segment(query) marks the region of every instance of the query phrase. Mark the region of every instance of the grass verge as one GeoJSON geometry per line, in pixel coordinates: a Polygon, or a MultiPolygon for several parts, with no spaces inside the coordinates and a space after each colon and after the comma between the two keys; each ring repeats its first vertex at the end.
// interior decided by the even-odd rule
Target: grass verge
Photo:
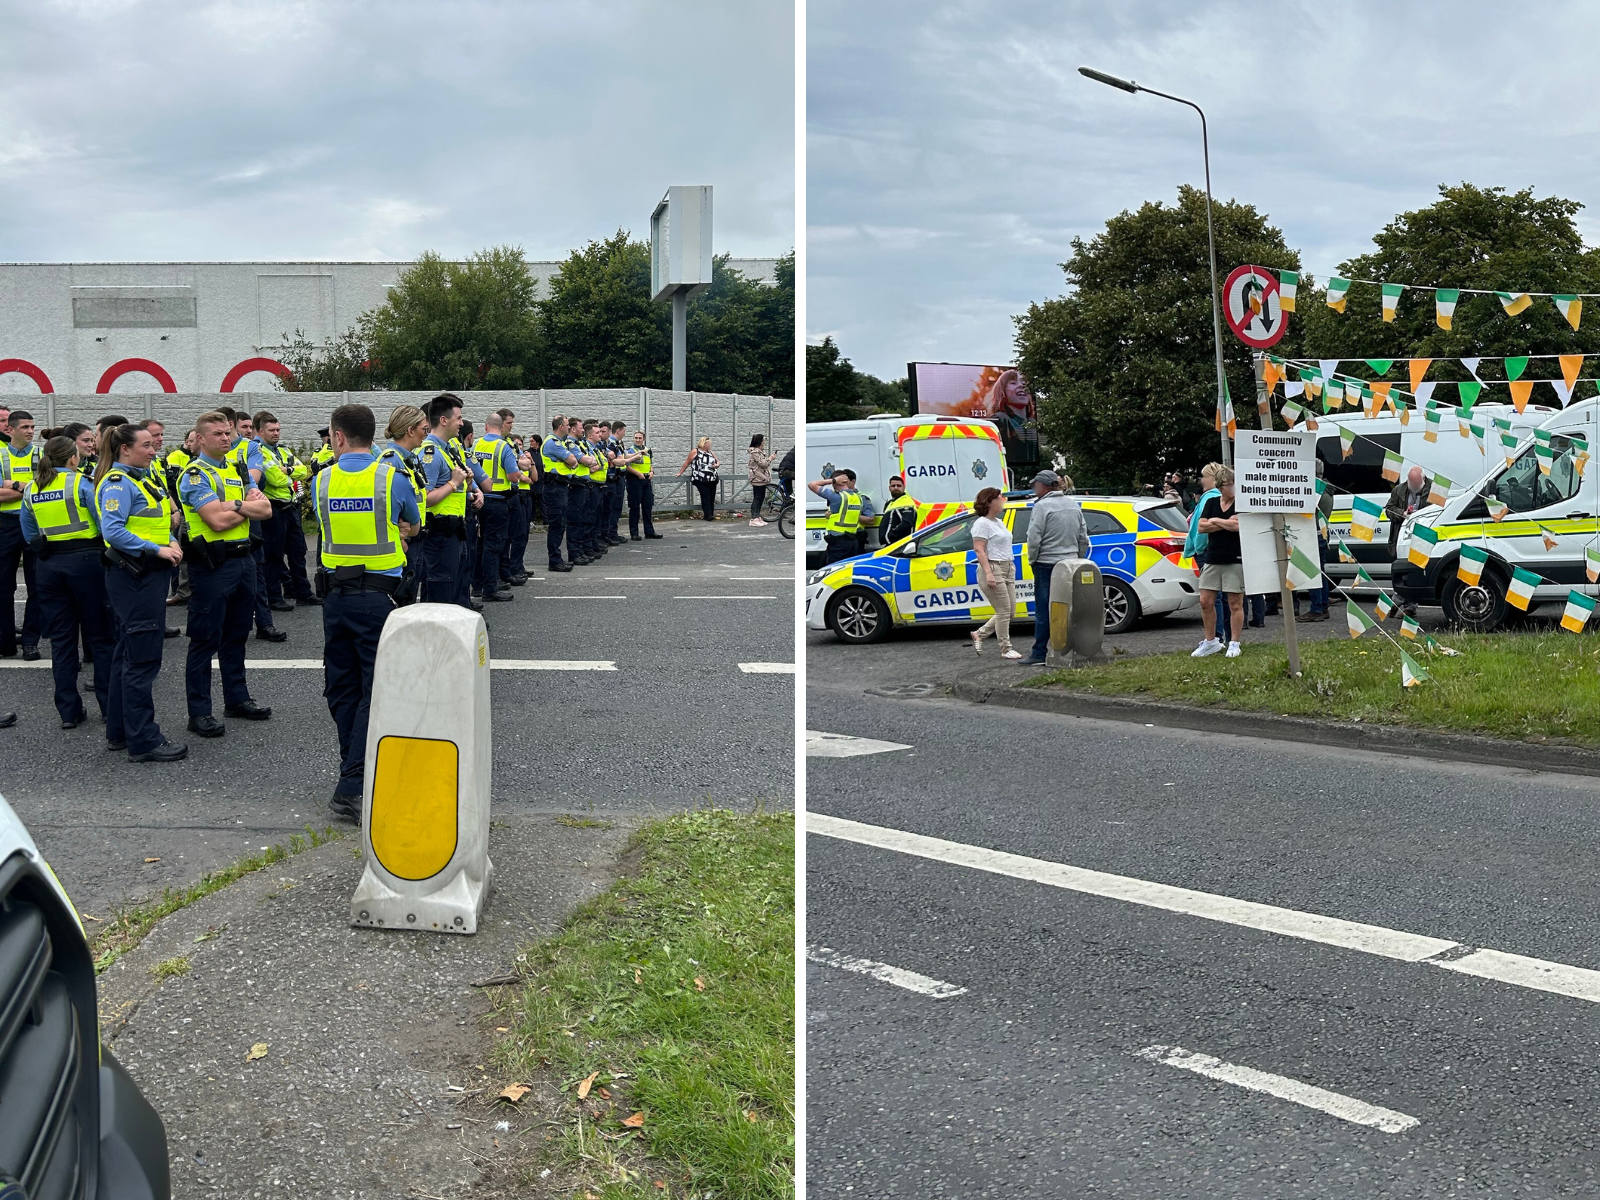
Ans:
{"type": "Polygon", "coordinates": [[[253,872],[344,836],[346,832],[327,825],[320,833],[307,825],[305,836],[292,835],[287,846],[277,845],[202,876],[198,882],[182,889],[165,888],[160,898],[147,904],[120,909],[92,942],[96,974],[102,973],[126,953],[136,947],[157,923],[165,917],[253,872]]]}
{"type": "Polygon", "coordinates": [[[793,815],[707,809],[653,821],[634,834],[629,853],[638,857],[637,871],[576,911],[562,931],[528,949],[528,986],[507,996],[501,1016],[511,1028],[499,1064],[514,1078],[555,1076],[563,1093],[561,1131],[549,1145],[583,1192],[602,1197],[715,1195],[720,1200],[775,1200],[794,1196],[795,1011],[795,836],[793,815]]]}
{"type": "Polygon", "coordinates": [[[1218,655],[1202,659],[1176,654],[1134,657],[1100,666],[1046,673],[1022,685],[1110,695],[1134,695],[1186,704],[1457,731],[1525,741],[1553,741],[1600,748],[1600,634],[1572,634],[1557,630],[1543,633],[1453,634],[1441,639],[1459,654],[1450,657],[1407,644],[1407,651],[1432,677],[1411,689],[1402,687],[1400,657],[1394,645],[1372,632],[1361,638],[1320,641],[1301,645],[1302,679],[1289,679],[1283,646],[1250,645],[1237,660],[1218,655]]]}

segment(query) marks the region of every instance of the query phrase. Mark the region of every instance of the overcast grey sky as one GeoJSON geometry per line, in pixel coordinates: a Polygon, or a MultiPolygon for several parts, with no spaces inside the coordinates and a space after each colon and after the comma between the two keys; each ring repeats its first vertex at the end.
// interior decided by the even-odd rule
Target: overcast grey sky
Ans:
{"type": "Polygon", "coordinates": [[[1579,216],[1587,240],[1600,241],[1600,107],[1592,97],[1600,4],[1396,3],[1386,0],[1322,3],[975,0],[957,3],[810,1],[807,12],[808,337],[831,333],[859,368],[898,378],[913,359],[1008,363],[1013,353],[1013,317],[1033,301],[1061,294],[1072,235],[1092,236],[1109,216],[1148,200],[1174,201],[1179,183],[1203,183],[1198,119],[1191,110],[1148,95],[1129,95],[1078,76],[1082,63],[1196,100],[1208,111],[1214,194],[1252,202],[1269,216],[1317,274],[1370,246],[1370,237],[1397,213],[1431,203],[1439,183],[1471,182],[1566,196],[1594,205],[1579,216]]]}
{"type": "Polygon", "coordinates": [[[493,244],[521,244],[532,259],[553,258],[621,227],[647,239],[649,212],[669,184],[713,184],[716,251],[743,257],[782,254],[794,246],[794,15],[789,0],[509,0],[501,4],[461,0],[0,0],[0,259],[11,261],[326,259],[409,259],[425,248],[456,256],[493,244]]]}

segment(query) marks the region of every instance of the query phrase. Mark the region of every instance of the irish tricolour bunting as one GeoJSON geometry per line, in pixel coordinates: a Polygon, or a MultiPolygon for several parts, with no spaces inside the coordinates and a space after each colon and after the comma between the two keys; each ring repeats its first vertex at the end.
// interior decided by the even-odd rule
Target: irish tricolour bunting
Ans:
{"type": "Polygon", "coordinates": [[[1595,598],[1586,596],[1574,589],[1569,592],[1561,620],[1561,627],[1575,633],[1581,632],[1595,610],[1597,602],[1595,598]]]}
{"type": "Polygon", "coordinates": [[[1298,279],[1298,272],[1290,271],[1279,271],[1279,300],[1281,312],[1295,312],[1295,307],[1298,279]]]}
{"type": "Polygon", "coordinates": [[[1514,569],[1512,578],[1507,589],[1507,602],[1517,608],[1524,611],[1528,610],[1533,599],[1535,590],[1542,581],[1541,576],[1518,567],[1514,569]]]}
{"type": "Polygon", "coordinates": [[[1382,511],[1381,506],[1360,496],[1353,496],[1352,500],[1350,529],[1352,537],[1368,543],[1373,540],[1382,511]]]}
{"type": "Polygon", "coordinates": [[[1431,678],[1428,674],[1418,663],[1402,650],[1400,650],[1402,670],[1402,682],[1404,687],[1411,687],[1430,680],[1431,678]]]}
{"type": "Polygon", "coordinates": [[[1411,530],[1408,552],[1408,559],[1413,565],[1425,568],[1430,560],[1438,539],[1436,531],[1431,527],[1418,523],[1411,530]]]}
{"type": "Polygon", "coordinates": [[[1347,625],[1351,638],[1358,638],[1372,628],[1375,624],[1352,599],[1346,604],[1347,625]]]}
{"type": "Polygon", "coordinates": [[[1459,298],[1459,289],[1452,289],[1440,288],[1435,291],[1436,303],[1436,321],[1439,327],[1447,331],[1451,329],[1453,314],[1459,298]]]}
{"type": "Polygon", "coordinates": [[[1457,576],[1461,581],[1469,586],[1476,586],[1480,581],[1482,573],[1487,561],[1488,554],[1486,549],[1465,544],[1461,549],[1458,565],[1457,576]]]}
{"type": "Polygon", "coordinates": [[[1326,293],[1326,303],[1336,311],[1343,313],[1345,310],[1347,294],[1352,281],[1335,277],[1329,280],[1326,293]]]}
{"type": "Polygon", "coordinates": [[[1587,580],[1591,583],[1600,582],[1600,547],[1590,545],[1585,548],[1585,564],[1587,580]]]}

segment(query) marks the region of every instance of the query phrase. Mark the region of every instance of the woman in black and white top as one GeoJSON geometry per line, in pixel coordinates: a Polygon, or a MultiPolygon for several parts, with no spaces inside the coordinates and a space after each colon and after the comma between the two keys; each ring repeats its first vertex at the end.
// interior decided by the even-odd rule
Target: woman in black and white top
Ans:
{"type": "Polygon", "coordinates": [[[981,653],[983,639],[992,632],[1004,658],[1015,660],[1023,656],[1012,648],[1008,629],[1015,609],[1015,568],[1011,533],[1002,520],[1005,502],[1003,494],[995,487],[981,489],[976,498],[973,510],[979,515],[972,527],[972,539],[978,566],[978,587],[994,611],[994,617],[970,634],[976,652],[981,653]]]}
{"type": "Polygon", "coordinates": [[[704,521],[713,521],[719,476],[720,460],[711,452],[711,437],[702,437],[686,459],[676,476],[680,477],[688,470],[690,474],[690,479],[699,493],[704,521]]]}

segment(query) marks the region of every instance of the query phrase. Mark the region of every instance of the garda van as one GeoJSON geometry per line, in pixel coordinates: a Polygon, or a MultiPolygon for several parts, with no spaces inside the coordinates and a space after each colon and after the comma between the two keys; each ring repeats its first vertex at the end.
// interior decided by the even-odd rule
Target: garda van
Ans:
{"type": "MultiPolygon", "coordinates": [[[[883,510],[889,500],[888,479],[901,474],[908,494],[919,503],[919,527],[957,512],[987,485],[1009,490],[1011,482],[998,427],[992,421],[944,416],[883,414],[861,420],[808,424],[805,431],[806,467],[811,480],[828,480],[836,469],[854,470],[858,491],[871,500],[875,515],[863,520],[863,551],[881,544],[875,533],[883,510]]],[[[826,555],[824,528],[828,514],[827,503],[810,491],[803,494],[806,502],[806,550],[808,567],[820,566],[826,555]]]]}
{"type": "Polygon", "coordinates": [[[1358,496],[1383,508],[1395,485],[1382,475],[1386,450],[1398,453],[1407,471],[1413,465],[1422,467],[1430,480],[1440,475],[1449,481],[1452,496],[1483,475],[1487,465],[1504,459],[1495,419],[1510,422],[1512,434],[1520,441],[1562,410],[1529,404],[1521,414],[1510,404],[1478,404],[1473,411],[1473,423],[1486,432],[1482,445],[1450,415],[1440,421],[1434,442],[1426,439],[1427,425],[1423,412],[1412,409],[1405,424],[1393,413],[1371,419],[1359,413],[1317,417],[1318,429],[1317,454],[1324,467],[1324,478],[1335,498],[1329,521],[1331,542],[1343,542],[1356,561],[1342,563],[1334,552],[1324,569],[1330,577],[1349,588],[1359,566],[1382,585],[1391,576],[1388,518],[1380,516],[1374,539],[1367,543],[1350,537],[1352,498],[1358,496]],[[1356,434],[1349,457],[1344,456],[1341,431],[1347,427],[1356,434]]]}
{"type": "Polygon", "coordinates": [[[1441,606],[1449,620],[1473,631],[1488,632],[1503,624],[1511,607],[1506,597],[1516,569],[1539,577],[1528,608],[1563,602],[1572,588],[1594,597],[1600,590],[1586,572],[1586,549],[1600,547],[1600,474],[1589,457],[1596,452],[1600,398],[1592,398],[1557,412],[1508,454],[1491,449],[1493,467],[1443,505],[1424,508],[1406,520],[1399,537],[1392,581],[1395,592],[1404,603],[1441,606]],[[1461,578],[1462,551],[1469,546],[1484,559],[1479,569],[1461,578]],[[1428,527],[1436,539],[1432,547],[1414,533],[1420,524],[1428,527]],[[1413,544],[1427,565],[1416,565],[1408,559],[1413,544]]]}

